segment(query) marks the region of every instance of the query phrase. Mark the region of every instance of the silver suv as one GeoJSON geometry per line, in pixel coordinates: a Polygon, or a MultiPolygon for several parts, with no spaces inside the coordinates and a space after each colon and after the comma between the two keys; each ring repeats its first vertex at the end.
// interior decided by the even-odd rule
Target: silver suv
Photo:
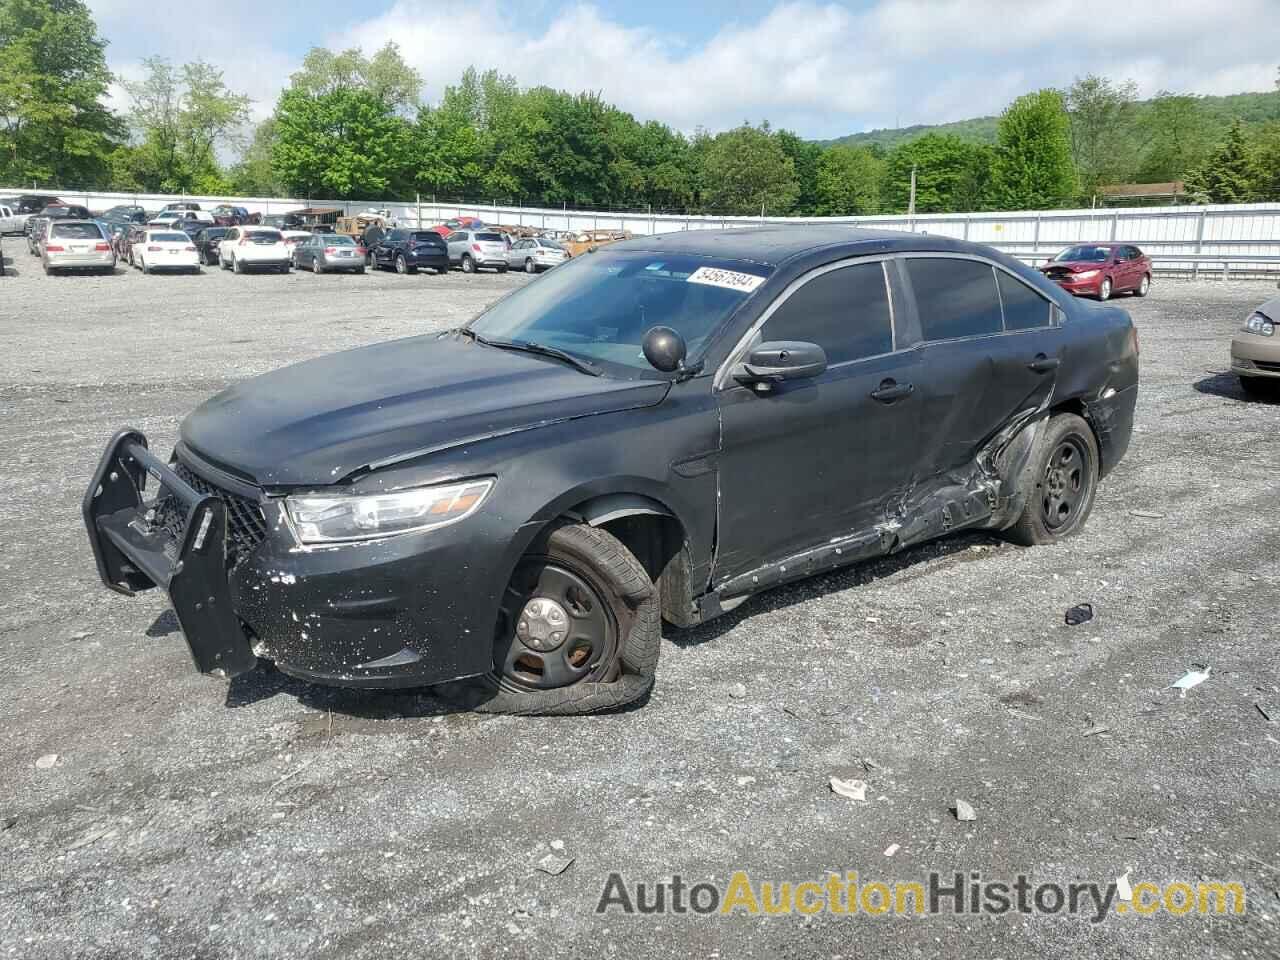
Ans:
{"type": "Polygon", "coordinates": [[[464,272],[471,273],[482,267],[492,267],[501,272],[506,272],[508,268],[507,256],[508,248],[507,241],[502,233],[491,229],[466,229],[453,232],[446,237],[450,264],[459,265],[464,272]]]}

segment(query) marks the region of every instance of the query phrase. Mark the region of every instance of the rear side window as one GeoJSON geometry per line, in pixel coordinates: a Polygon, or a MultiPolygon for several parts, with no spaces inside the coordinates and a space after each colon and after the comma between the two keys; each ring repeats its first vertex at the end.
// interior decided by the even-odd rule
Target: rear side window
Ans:
{"type": "Polygon", "coordinates": [[[1002,332],[1002,314],[993,267],[978,261],[947,258],[908,258],[905,262],[916,300],[924,340],[933,341],[989,335],[1002,332]]]}
{"type": "Polygon", "coordinates": [[[54,223],[50,234],[52,238],[67,239],[99,240],[105,238],[96,224],[84,223],[54,223]]]}
{"type": "Polygon", "coordinates": [[[1028,286],[1001,270],[996,271],[999,290],[1003,306],[1005,329],[1011,331],[1044,327],[1051,325],[1051,309],[1049,301],[1028,286]]]}
{"type": "Polygon", "coordinates": [[[831,365],[891,352],[893,348],[892,320],[883,267],[879,262],[837,268],[815,277],[793,292],[762,327],[762,339],[770,341],[799,341],[815,343],[822,347],[831,365]]]}

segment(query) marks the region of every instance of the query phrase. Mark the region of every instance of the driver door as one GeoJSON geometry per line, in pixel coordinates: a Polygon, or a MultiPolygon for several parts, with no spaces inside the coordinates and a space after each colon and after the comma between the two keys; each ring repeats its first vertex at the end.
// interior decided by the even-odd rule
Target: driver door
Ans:
{"type": "Polygon", "coordinates": [[[845,535],[874,528],[914,476],[919,448],[914,439],[919,425],[919,356],[895,325],[886,261],[859,259],[819,268],[784,291],[768,311],[755,341],[797,341],[819,344],[827,354],[828,368],[814,378],[773,384],[765,393],[726,378],[718,386],[722,428],[718,541],[714,578],[720,582],[845,535]]]}

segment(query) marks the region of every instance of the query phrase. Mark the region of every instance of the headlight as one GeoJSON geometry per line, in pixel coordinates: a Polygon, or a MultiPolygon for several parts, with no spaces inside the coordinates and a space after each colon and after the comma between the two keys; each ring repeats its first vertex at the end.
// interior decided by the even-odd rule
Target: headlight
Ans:
{"type": "Polygon", "coordinates": [[[462,520],[479,508],[493,487],[494,480],[489,478],[450,485],[426,487],[383,494],[361,495],[294,495],[285,498],[286,508],[300,540],[307,544],[315,544],[374,539],[411,532],[426,531],[462,520]]]}
{"type": "Polygon", "coordinates": [[[1090,279],[1098,275],[1100,271],[1095,269],[1096,270],[1089,270],[1077,273],[1074,275],[1073,279],[1090,279]]]}
{"type": "Polygon", "coordinates": [[[1243,329],[1247,332],[1263,336],[1272,336],[1275,328],[1273,322],[1262,314],[1256,312],[1250,316],[1243,329]]]}

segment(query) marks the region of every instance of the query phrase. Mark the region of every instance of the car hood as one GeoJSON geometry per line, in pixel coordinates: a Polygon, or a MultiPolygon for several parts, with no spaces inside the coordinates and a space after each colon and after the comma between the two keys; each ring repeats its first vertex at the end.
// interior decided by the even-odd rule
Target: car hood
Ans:
{"type": "Polygon", "coordinates": [[[1100,269],[1104,268],[1107,264],[1090,261],[1052,261],[1039,269],[1043,272],[1047,272],[1051,269],[1066,269],[1072,272],[1080,272],[1088,270],[1100,269]]]}
{"type": "Polygon", "coordinates": [[[200,405],[181,425],[181,441],[195,453],[226,470],[262,486],[333,484],[358,471],[565,420],[647,406],[660,402],[670,387],[666,381],[612,379],[587,375],[558,360],[481,345],[452,333],[421,336],[367,346],[306,361],[238,383],[200,405]]]}

